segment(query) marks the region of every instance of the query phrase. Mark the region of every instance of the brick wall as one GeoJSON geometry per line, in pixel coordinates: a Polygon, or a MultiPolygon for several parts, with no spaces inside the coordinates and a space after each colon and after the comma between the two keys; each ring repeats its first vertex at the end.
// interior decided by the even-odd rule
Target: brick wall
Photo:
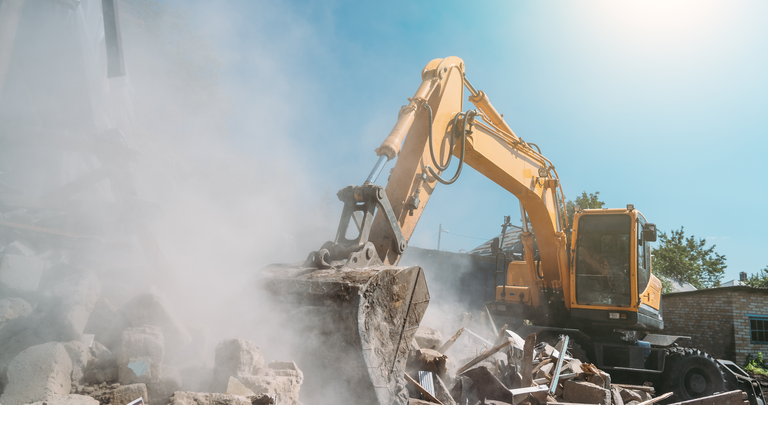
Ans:
{"type": "Polygon", "coordinates": [[[755,344],[751,343],[750,327],[748,314],[755,315],[768,315],[768,292],[754,291],[738,291],[733,293],[733,312],[734,334],[736,345],[735,362],[740,365],[745,364],[748,353],[754,356],[759,352],[763,352],[764,357],[768,357],[768,344],[755,344]]]}
{"type": "Polygon", "coordinates": [[[692,340],[679,342],[680,345],[702,349],[716,358],[728,359],[738,363],[736,356],[732,309],[732,294],[726,291],[716,290],[707,290],[688,293],[671,294],[662,296],[662,310],[664,322],[664,329],[659,333],[671,335],[690,336],[692,340]]]}

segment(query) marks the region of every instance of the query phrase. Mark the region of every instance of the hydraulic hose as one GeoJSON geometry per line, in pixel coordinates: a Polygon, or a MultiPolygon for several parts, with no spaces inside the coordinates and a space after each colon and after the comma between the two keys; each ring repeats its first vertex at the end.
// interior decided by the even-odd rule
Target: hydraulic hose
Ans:
{"type": "MultiPolygon", "coordinates": [[[[440,183],[448,185],[453,184],[459,177],[463,168],[466,146],[466,133],[467,127],[470,117],[473,118],[478,114],[474,109],[466,112],[464,116],[460,146],[459,164],[456,172],[450,180],[445,180],[429,166],[426,167],[430,174],[440,183]]],[[[450,148],[451,150],[449,157],[448,163],[449,165],[453,153],[453,149],[456,143],[452,143],[450,148]]],[[[430,145],[430,153],[434,163],[437,165],[432,146],[430,145]]],[[[430,143],[432,143],[432,125],[430,121],[429,129],[430,143]]],[[[454,126],[459,116],[458,115],[454,120],[454,126]]]]}

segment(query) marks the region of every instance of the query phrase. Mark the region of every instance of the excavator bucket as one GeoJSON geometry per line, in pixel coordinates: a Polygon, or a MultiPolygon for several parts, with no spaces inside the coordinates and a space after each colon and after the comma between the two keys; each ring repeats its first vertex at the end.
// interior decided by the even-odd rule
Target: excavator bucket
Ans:
{"type": "Polygon", "coordinates": [[[342,266],[320,269],[275,264],[261,270],[259,287],[267,294],[282,320],[278,325],[290,331],[293,336],[285,339],[295,360],[304,373],[305,379],[301,389],[303,402],[313,404],[407,404],[408,395],[404,380],[404,370],[410,344],[428,305],[429,296],[423,271],[420,267],[377,266],[362,268],[346,268],[342,266]]]}

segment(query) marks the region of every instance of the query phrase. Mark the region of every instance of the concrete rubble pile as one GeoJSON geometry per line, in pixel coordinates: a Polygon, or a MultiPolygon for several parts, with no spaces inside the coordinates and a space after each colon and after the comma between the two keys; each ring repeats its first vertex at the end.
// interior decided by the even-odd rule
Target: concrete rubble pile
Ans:
{"type": "Polygon", "coordinates": [[[588,363],[583,363],[570,353],[569,348],[578,353],[579,348],[563,336],[552,344],[547,341],[536,343],[536,334],[530,334],[524,339],[504,326],[496,335],[478,328],[461,327],[451,338],[443,342],[440,333],[433,329],[420,327],[412,344],[406,370],[411,405],[437,404],[442,405],[564,405],[577,404],[600,405],[645,405],[658,403],[669,397],[671,393],[657,396],[651,384],[637,385],[613,383],[609,374],[588,363]]]}
{"type": "Polygon", "coordinates": [[[299,393],[303,378],[302,371],[292,361],[274,361],[266,363],[260,350],[253,342],[242,339],[226,339],[216,347],[214,366],[209,368],[199,347],[203,346],[177,317],[161,295],[147,291],[122,300],[108,276],[104,284],[96,271],[67,261],[66,255],[55,249],[37,253],[34,242],[16,238],[0,246],[0,404],[87,405],[124,405],[138,400],[143,404],[299,404],[299,393]]]}

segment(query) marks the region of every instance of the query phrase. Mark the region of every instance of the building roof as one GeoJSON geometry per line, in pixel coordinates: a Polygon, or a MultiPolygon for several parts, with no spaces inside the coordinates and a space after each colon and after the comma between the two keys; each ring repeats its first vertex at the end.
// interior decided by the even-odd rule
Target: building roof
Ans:
{"type": "Polygon", "coordinates": [[[734,279],[720,284],[720,287],[724,287],[741,286],[747,286],[746,284],[741,281],[737,280],[734,279]]]}
{"type": "MultiPolygon", "coordinates": [[[[522,231],[522,228],[513,225],[506,231],[502,248],[503,251],[513,253],[522,253],[522,246],[520,242],[520,235],[522,231]]],[[[468,252],[468,254],[490,256],[491,254],[491,245],[494,238],[501,238],[501,233],[499,235],[487,241],[481,245],[468,252]]]]}
{"type": "Polygon", "coordinates": [[[663,294],[663,296],[674,296],[697,295],[703,295],[709,293],[734,292],[747,292],[758,293],[762,295],[768,295],[768,288],[762,287],[751,287],[742,285],[740,286],[718,287],[699,290],[663,294]]]}

